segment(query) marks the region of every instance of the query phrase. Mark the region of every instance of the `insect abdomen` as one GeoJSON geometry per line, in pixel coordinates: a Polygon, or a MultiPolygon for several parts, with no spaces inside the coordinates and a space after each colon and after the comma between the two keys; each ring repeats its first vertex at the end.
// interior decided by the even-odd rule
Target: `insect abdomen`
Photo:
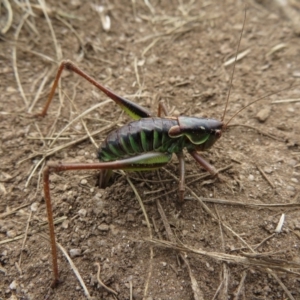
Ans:
{"type": "Polygon", "coordinates": [[[181,151],[183,148],[184,138],[171,139],[168,135],[169,129],[173,126],[178,125],[177,119],[151,118],[143,118],[141,119],[130,123],[110,133],[101,146],[98,153],[98,157],[100,161],[111,161],[124,158],[151,151],[164,152],[172,153],[181,151]]]}

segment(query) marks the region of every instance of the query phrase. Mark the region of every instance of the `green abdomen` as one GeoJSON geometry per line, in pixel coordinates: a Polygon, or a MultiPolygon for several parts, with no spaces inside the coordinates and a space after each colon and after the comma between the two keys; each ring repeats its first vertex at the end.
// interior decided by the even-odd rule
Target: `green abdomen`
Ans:
{"type": "Polygon", "coordinates": [[[168,134],[169,129],[173,126],[178,125],[177,120],[161,118],[144,118],[130,123],[110,133],[101,146],[98,153],[98,157],[100,161],[111,161],[125,158],[152,151],[167,153],[176,153],[182,151],[187,141],[185,137],[170,138],[168,134]]]}

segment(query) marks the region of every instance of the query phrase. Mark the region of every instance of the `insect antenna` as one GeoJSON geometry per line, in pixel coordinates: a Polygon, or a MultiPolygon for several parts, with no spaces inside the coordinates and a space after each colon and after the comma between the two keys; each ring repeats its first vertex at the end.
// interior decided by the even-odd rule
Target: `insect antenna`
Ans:
{"type": "MultiPolygon", "coordinates": [[[[225,109],[222,117],[221,119],[223,122],[227,111],[232,85],[234,73],[238,55],[238,52],[240,45],[244,29],[246,20],[246,12],[247,8],[245,4],[244,19],[242,29],[239,40],[236,53],[232,72],[230,80],[229,90],[227,95],[225,109]]],[[[279,93],[283,91],[291,89],[293,87],[299,86],[300,84],[294,85],[293,84],[285,88],[271,92],[251,102],[237,111],[225,124],[223,128],[224,131],[228,126],[231,121],[241,112],[248,107],[255,103],[265,99],[271,96],[279,93]]]]}
{"type": "Polygon", "coordinates": [[[293,87],[299,86],[300,84],[293,85],[293,84],[287,87],[286,88],[271,92],[263,96],[262,96],[246,105],[237,111],[228,121],[225,125],[224,127],[226,128],[233,119],[241,112],[248,107],[255,103],[265,99],[271,96],[290,89],[293,87]]]}
{"type": "MultiPolygon", "coordinates": [[[[243,35],[246,19],[246,7],[245,5],[244,16],[244,17],[242,29],[239,39],[235,56],[234,63],[231,75],[229,89],[227,94],[226,103],[223,115],[221,119],[221,121],[224,121],[225,116],[227,111],[229,99],[231,91],[232,85],[235,69],[236,64],[238,55],[239,48],[241,43],[241,40],[243,35]]],[[[225,127],[226,129],[226,126],[225,127]]]]}

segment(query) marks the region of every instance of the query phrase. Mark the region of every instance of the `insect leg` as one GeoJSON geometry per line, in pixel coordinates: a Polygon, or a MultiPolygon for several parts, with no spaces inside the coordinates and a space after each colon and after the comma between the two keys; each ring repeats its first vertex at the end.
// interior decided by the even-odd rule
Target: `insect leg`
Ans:
{"type": "Polygon", "coordinates": [[[179,195],[179,200],[182,201],[183,201],[185,188],[185,164],[183,152],[181,152],[176,154],[178,158],[179,162],[179,191],[178,189],[179,195]]]}
{"type": "Polygon", "coordinates": [[[61,172],[73,170],[111,170],[115,169],[134,170],[148,170],[155,169],[161,167],[165,165],[170,161],[172,156],[171,154],[155,152],[149,152],[137,156],[121,160],[114,161],[108,162],[86,163],[76,163],[48,162],[46,166],[43,171],[43,181],[44,193],[46,204],[50,235],[50,239],[52,254],[52,258],[54,278],[52,285],[54,288],[59,282],[58,268],[57,259],[57,250],[56,246],[54,226],[52,209],[52,205],[50,193],[50,183],[49,178],[51,173],[56,172],[61,172]]]}
{"type": "Polygon", "coordinates": [[[216,176],[218,173],[216,169],[203,158],[196,152],[198,151],[191,151],[189,152],[194,159],[206,170],[213,176],[216,176]]]}
{"type": "Polygon", "coordinates": [[[162,101],[159,102],[158,111],[158,117],[162,117],[162,113],[164,113],[165,116],[168,116],[169,114],[168,110],[164,102],[162,101]]]}
{"type": "Polygon", "coordinates": [[[53,84],[49,95],[42,112],[38,114],[43,117],[46,115],[48,108],[51,102],[58,84],[60,78],[63,70],[66,69],[74,72],[88,81],[104,93],[123,109],[129,116],[136,120],[142,118],[151,117],[152,115],[148,110],[137,104],[131,101],[116,94],[116,93],[105,87],[79,68],[75,64],[68,60],[63,60],[59,67],[53,84]]]}
{"type": "Polygon", "coordinates": [[[99,188],[104,188],[108,186],[108,183],[110,179],[112,176],[112,170],[101,170],[99,174],[99,178],[98,183],[99,188]]]}

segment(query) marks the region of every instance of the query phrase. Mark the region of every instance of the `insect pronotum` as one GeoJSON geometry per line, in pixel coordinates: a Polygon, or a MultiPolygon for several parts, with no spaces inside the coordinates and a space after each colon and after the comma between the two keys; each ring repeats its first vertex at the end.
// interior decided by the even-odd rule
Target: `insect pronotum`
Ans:
{"type": "MultiPolygon", "coordinates": [[[[112,132],[108,135],[98,151],[99,162],[91,163],[79,163],[47,162],[43,172],[43,185],[48,217],[52,255],[54,279],[52,286],[56,286],[59,281],[59,277],[54,227],[49,182],[50,173],[74,170],[101,170],[105,171],[117,169],[130,170],[150,170],[159,168],[170,162],[173,152],[179,159],[179,198],[182,202],[184,195],[185,167],[183,149],[187,149],[188,153],[205,169],[214,176],[218,175],[216,169],[203,159],[197,151],[204,151],[210,148],[221,136],[222,132],[237,114],[250,105],[265,98],[273,93],[264,96],[252,102],[238,111],[224,124],[224,119],[226,114],[238,51],[245,23],[246,11],[241,33],[238,44],[223,116],[221,121],[212,119],[183,116],[175,117],[170,117],[164,104],[159,102],[158,116],[154,117],[151,112],[137,104],[116,94],[98,82],[70,61],[66,60],[61,62],[45,106],[39,115],[44,117],[54,96],[59,80],[64,69],[74,72],[88,81],[104,93],[123,109],[134,121],[112,132]]],[[[101,185],[105,185],[109,172],[103,172],[101,185]]]]}

